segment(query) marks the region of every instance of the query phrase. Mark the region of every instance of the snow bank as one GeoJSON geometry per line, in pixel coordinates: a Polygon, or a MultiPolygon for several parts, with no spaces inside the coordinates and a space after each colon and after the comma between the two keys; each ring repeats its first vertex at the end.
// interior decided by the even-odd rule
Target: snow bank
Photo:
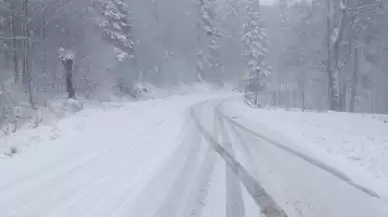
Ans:
{"type": "Polygon", "coordinates": [[[56,122],[61,119],[69,115],[74,114],[80,111],[84,108],[84,103],[78,100],[62,98],[64,99],[56,99],[47,103],[47,106],[39,107],[35,110],[27,106],[19,108],[15,107],[14,123],[11,123],[0,131],[0,158],[3,156],[12,156],[20,152],[25,146],[33,146],[43,140],[51,140],[57,138],[57,131],[56,122]],[[9,128],[13,128],[10,132],[9,128]]]}
{"type": "Polygon", "coordinates": [[[260,133],[264,133],[277,140],[283,144],[292,146],[330,165],[343,171],[350,177],[359,181],[371,188],[376,190],[377,193],[384,193],[388,197],[388,116],[384,115],[328,112],[323,113],[311,112],[289,111],[278,109],[253,109],[243,104],[242,100],[225,103],[223,108],[245,124],[251,127],[260,133]]]}

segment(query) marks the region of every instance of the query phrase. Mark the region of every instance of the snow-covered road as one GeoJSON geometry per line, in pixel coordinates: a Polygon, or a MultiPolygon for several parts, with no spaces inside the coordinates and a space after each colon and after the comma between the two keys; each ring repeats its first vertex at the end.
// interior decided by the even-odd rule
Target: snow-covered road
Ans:
{"type": "Polygon", "coordinates": [[[340,171],[322,162],[307,155],[296,146],[278,143],[274,134],[264,134],[254,129],[247,128],[244,120],[237,116],[226,106],[231,103],[223,104],[221,113],[225,114],[224,118],[228,120],[231,128],[234,133],[234,147],[242,153],[239,160],[247,162],[245,167],[250,170],[255,178],[284,211],[290,216],[338,217],[349,216],[355,216],[362,217],[371,216],[378,217],[388,216],[388,206],[387,202],[380,198],[379,192],[375,192],[359,184],[345,175],[340,171]]]}
{"type": "Polygon", "coordinates": [[[181,96],[145,102],[91,115],[74,127],[81,130],[65,138],[61,137],[38,149],[17,155],[13,158],[0,161],[0,217],[67,217],[71,216],[116,217],[132,216],[141,217],[227,216],[236,217],[260,216],[261,211],[266,217],[300,217],[342,217],[346,216],[359,217],[388,217],[388,205],[368,191],[342,179],[334,172],[315,162],[260,137],[260,132],[254,133],[254,129],[246,129],[238,117],[231,115],[220,96],[216,97],[207,97],[208,101],[202,102],[204,96],[181,96]]]}

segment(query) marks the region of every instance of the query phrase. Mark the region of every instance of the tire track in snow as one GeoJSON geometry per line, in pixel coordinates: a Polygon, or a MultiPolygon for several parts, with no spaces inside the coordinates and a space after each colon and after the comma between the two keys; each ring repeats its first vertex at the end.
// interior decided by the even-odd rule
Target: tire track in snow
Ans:
{"type": "MultiPolygon", "coordinates": [[[[101,152],[88,161],[84,161],[83,163],[71,168],[58,176],[55,176],[47,180],[43,183],[39,183],[34,186],[28,186],[27,189],[19,192],[25,196],[20,199],[16,200],[17,204],[9,204],[6,199],[12,197],[4,193],[0,195],[0,199],[3,197],[4,202],[0,203],[1,207],[7,207],[7,210],[12,210],[9,216],[15,216],[19,213],[32,208],[37,209],[36,204],[45,205],[43,206],[49,205],[43,201],[49,201],[50,205],[59,204],[63,201],[71,198],[83,193],[87,193],[84,189],[94,190],[90,186],[97,185],[98,187],[98,176],[102,176],[106,173],[110,171],[113,166],[118,165],[121,161],[123,162],[134,153],[136,154],[136,150],[144,147],[140,144],[126,148],[130,142],[132,137],[127,138],[123,141],[120,139],[116,142],[114,146],[108,146],[105,152],[101,152]],[[43,192],[47,192],[46,189],[57,185],[62,186],[61,192],[48,192],[47,197],[36,199],[36,196],[43,192]],[[74,182],[73,180],[69,181],[69,177],[81,177],[81,182],[75,185],[70,185],[66,186],[68,182],[74,182]],[[83,174],[85,169],[91,167],[98,170],[93,175],[89,174],[83,174]],[[81,188],[81,192],[76,192],[81,188]],[[129,151],[122,151],[127,149],[129,151]]],[[[158,122],[149,127],[149,126],[133,136],[140,136],[152,130],[162,127],[165,123],[158,122]]],[[[15,186],[16,189],[19,186],[15,186]]],[[[44,207],[41,208],[43,211],[44,207]]]]}
{"type": "Polygon", "coordinates": [[[184,168],[192,168],[199,153],[201,136],[199,132],[194,130],[195,126],[191,118],[188,118],[187,124],[184,130],[184,137],[173,153],[172,151],[170,158],[160,167],[159,171],[148,183],[142,191],[140,196],[136,202],[128,206],[124,211],[126,216],[135,216],[139,217],[144,216],[150,216],[165,215],[170,217],[175,215],[168,216],[176,211],[170,208],[176,203],[175,206],[180,205],[182,194],[186,191],[184,180],[191,181],[186,175],[186,179],[183,174],[186,169],[184,168]],[[180,185],[178,190],[174,192],[174,183],[180,185]],[[149,202],[151,197],[152,203],[149,202]],[[183,192],[179,192],[180,189],[183,192]]]}
{"type": "Polygon", "coordinates": [[[190,195],[189,201],[182,216],[191,216],[200,217],[202,214],[202,208],[206,205],[206,201],[208,194],[208,190],[211,186],[211,177],[214,170],[215,165],[217,161],[217,156],[213,149],[209,147],[204,160],[200,168],[196,181],[197,185],[193,188],[191,196],[190,195]]]}
{"type": "Polygon", "coordinates": [[[249,173],[239,162],[235,160],[233,156],[228,152],[218,143],[214,139],[211,135],[202,125],[199,118],[192,107],[192,115],[198,129],[219,155],[219,156],[223,158],[226,164],[228,164],[230,168],[233,172],[238,177],[249,193],[252,197],[255,202],[260,208],[262,213],[267,217],[284,217],[288,216],[285,213],[268,194],[263,188],[249,173]]]}
{"type": "MultiPolygon", "coordinates": [[[[246,146],[248,152],[252,157],[252,163],[250,163],[252,173],[256,179],[261,181],[263,186],[267,186],[268,190],[275,197],[281,201],[279,201],[290,216],[301,217],[306,215],[302,215],[305,211],[306,208],[310,209],[312,205],[308,202],[304,201],[300,198],[290,194],[288,190],[283,190],[283,188],[278,189],[279,185],[281,187],[285,185],[281,182],[275,182],[280,179],[284,180],[284,183],[288,183],[288,180],[277,177],[273,180],[269,182],[267,178],[271,179],[274,171],[265,166],[265,157],[268,156],[268,152],[262,152],[264,150],[257,148],[263,146],[269,146],[263,142],[265,141],[251,142],[246,141],[247,136],[251,137],[251,134],[248,133],[237,128],[233,125],[230,125],[234,133],[237,137],[241,139],[239,142],[242,146],[246,146]]],[[[305,216],[316,216],[314,215],[308,214],[305,216]]],[[[255,137],[252,138],[255,139],[255,137]]]]}
{"type": "Polygon", "coordinates": [[[174,181],[172,185],[174,187],[170,191],[164,203],[160,206],[155,215],[157,217],[169,217],[176,216],[177,206],[181,201],[182,196],[186,189],[188,184],[194,175],[192,171],[195,171],[196,162],[199,157],[200,151],[200,143],[195,144],[191,144],[192,146],[190,151],[184,163],[184,165],[178,176],[174,181]]]}
{"type": "Polygon", "coordinates": [[[237,139],[240,144],[242,145],[244,153],[245,153],[245,155],[248,159],[248,163],[253,166],[254,164],[253,158],[251,153],[250,150],[249,150],[247,145],[244,141],[234,125],[230,125],[230,130],[231,128],[232,132],[237,139]]]}
{"type": "MultiPolygon", "coordinates": [[[[182,215],[183,216],[198,217],[202,216],[202,211],[204,206],[206,206],[206,202],[208,194],[208,191],[211,186],[211,179],[216,163],[218,159],[215,151],[211,148],[210,144],[207,144],[208,148],[207,147],[207,152],[203,161],[200,168],[199,172],[197,176],[196,183],[198,183],[194,188],[189,198],[189,201],[186,206],[182,215]]],[[[216,116],[214,116],[213,129],[213,135],[217,141],[219,137],[219,125],[216,116]]],[[[197,129],[193,129],[197,131],[197,129]]]]}
{"type": "MultiPolygon", "coordinates": [[[[103,152],[93,158],[89,161],[86,161],[76,167],[72,168],[59,176],[54,177],[48,180],[44,183],[40,183],[35,186],[29,187],[27,192],[23,190],[21,193],[27,197],[17,200],[17,204],[13,204],[11,208],[12,212],[8,216],[15,216],[20,212],[34,206],[39,202],[48,201],[52,204],[59,203],[62,198],[70,198],[80,193],[76,191],[81,187],[87,188],[87,186],[95,184],[96,178],[111,170],[112,167],[119,164],[119,162],[123,162],[140,148],[142,148],[140,143],[139,145],[129,147],[128,151],[123,151],[130,141],[129,137],[127,142],[123,141],[119,142],[105,152],[103,152]],[[37,200],[36,196],[45,191],[44,189],[50,188],[50,186],[55,186],[57,185],[66,187],[60,192],[51,192],[45,197],[37,200]],[[66,186],[69,181],[68,177],[80,177],[82,181],[74,186],[70,185],[66,186]],[[84,172],[90,165],[94,168],[98,167],[96,173],[91,176],[85,176],[84,172]]],[[[159,122],[152,127],[141,133],[147,133],[150,129],[154,129],[160,125],[159,122]]],[[[7,201],[4,205],[10,207],[7,201]]]]}
{"type": "MultiPolygon", "coordinates": [[[[74,203],[70,211],[76,208],[81,209],[85,213],[80,216],[90,217],[103,216],[101,217],[114,216],[129,216],[125,213],[128,206],[133,203],[133,202],[142,190],[143,183],[148,182],[151,174],[158,168],[158,164],[154,163],[143,157],[150,153],[158,156],[159,154],[158,149],[162,149],[164,148],[157,143],[149,145],[147,144],[142,144],[140,148],[147,147],[137,152],[135,156],[128,156],[126,164],[124,161],[124,167],[114,176],[109,176],[104,185],[99,188],[97,193],[92,191],[82,196],[84,196],[83,200],[78,200],[82,203],[74,203]],[[130,176],[125,174],[130,172],[130,176]],[[107,201],[105,198],[111,198],[107,201]],[[84,211],[88,206],[89,208],[84,211]],[[142,166],[138,166],[139,163],[142,166]],[[151,165],[151,170],[149,169],[151,165]]],[[[155,129],[166,127],[165,124],[176,125],[175,119],[170,119],[167,121],[157,122],[155,129]],[[157,127],[157,126],[162,125],[164,126],[157,127]]],[[[80,211],[73,214],[66,212],[59,216],[55,215],[49,215],[46,217],[55,216],[59,217],[61,216],[65,217],[70,216],[79,215],[80,211]]],[[[185,121],[182,126],[184,130],[188,122],[187,121],[185,121]]],[[[183,130],[180,130],[178,137],[182,134],[183,130]]],[[[180,148],[177,145],[173,150],[180,148]]],[[[162,155],[163,159],[167,155],[162,155]]]]}
{"type": "MultiPolygon", "coordinates": [[[[30,181],[50,173],[57,172],[58,168],[62,169],[63,166],[69,164],[69,162],[76,162],[75,159],[79,160],[79,158],[84,156],[86,152],[90,152],[91,149],[93,153],[95,152],[106,151],[106,146],[96,148],[95,143],[89,143],[91,144],[84,145],[79,150],[78,148],[71,151],[60,157],[60,159],[54,161],[50,164],[43,165],[33,170],[33,172],[17,178],[13,180],[9,180],[5,182],[0,184],[0,198],[3,193],[23,184],[30,181]]],[[[131,135],[126,135],[126,137],[130,136],[134,137],[138,135],[148,131],[154,127],[155,127],[155,123],[150,123],[140,129],[135,129],[135,132],[129,134],[131,135]]],[[[159,114],[156,114],[154,119],[158,119],[160,120],[157,125],[162,122],[170,116],[172,116],[171,114],[165,115],[161,118],[159,114]]],[[[158,104],[157,107],[161,107],[158,104]]],[[[74,142],[80,142],[75,140],[74,142]]]]}
{"type": "MultiPolygon", "coordinates": [[[[242,197],[241,186],[238,178],[232,171],[230,167],[226,163],[226,193],[227,197],[226,212],[226,217],[245,217],[245,210],[243,201],[242,197]]],[[[222,143],[226,151],[230,153],[233,158],[234,156],[234,151],[228,134],[226,128],[224,121],[217,114],[222,136],[222,143]]]]}
{"type": "Polygon", "coordinates": [[[236,121],[230,118],[218,110],[219,114],[233,125],[246,132],[254,136],[267,142],[272,145],[289,153],[315,166],[335,176],[346,183],[352,186],[371,197],[377,198],[378,199],[382,199],[379,195],[373,191],[355,182],[342,172],[324,163],[310,157],[300,152],[282,144],[266,136],[252,130],[242,125],[236,121]]]}
{"type": "MultiPolygon", "coordinates": [[[[50,207],[49,213],[42,213],[35,215],[30,216],[62,216],[61,214],[66,212],[68,209],[74,205],[77,206],[77,202],[82,201],[83,198],[92,193],[96,191],[100,192],[107,188],[111,189],[115,188],[108,184],[116,184],[126,177],[123,173],[123,171],[131,171],[138,166],[131,164],[125,164],[130,159],[135,159],[139,160],[143,157],[145,153],[149,151],[150,147],[143,146],[143,144],[139,144],[137,147],[128,151],[123,150],[121,154],[114,157],[119,160],[114,161],[108,166],[104,168],[100,168],[98,174],[83,181],[82,183],[67,189],[61,192],[61,194],[55,194],[50,197],[45,197],[39,200],[43,202],[49,199],[50,203],[42,203],[43,206],[41,212],[45,208],[50,207]]],[[[134,177],[140,176],[138,173],[141,171],[135,171],[134,177]]],[[[126,193],[123,189],[126,187],[122,187],[121,192],[126,193]]],[[[107,197],[112,199],[116,197],[114,197],[107,197]]],[[[64,215],[67,216],[73,216],[71,215],[64,215]]]]}
{"type": "MultiPolygon", "coordinates": [[[[86,152],[89,155],[91,147],[96,144],[92,144],[83,147],[82,149],[78,149],[66,155],[61,159],[53,164],[46,165],[34,172],[18,179],[9,181],[5,183],[0,186],[0,198],[4,194],[32,180],[42,178],[42,176],[49,174],[53,171],[55,171],[60,167],[74,161],[73,159],[76,159],[83,156],[86,152]]],[[[92,160],[101,156],[113,149],[118,147],[112,147],[102,146],[104,147],[92,151],[91,159],[88,158],[88,160],[92,160]]],[[[146,133],[159,124],[151,124],[137,131],[130,136],[134,137],[146,133]]],[[[76,162],[79,163],[73,166],[70,170],[89,162],[88,161],[76,162]]],[[[61,175],[60,173],[56,175],[61,175]]],[[[66,173],[66,168],[65,171],[66,173]]]]}
{"type": "MultiPolygon", "coordinates": [[[[118,170],[123,168],[121,167],[117,167],[112,170],[113,166],[119,165],[124,162],[127,157],[133,157],[131,155],[127,156],[127,152],[121,152],[126,156],[121,158],[119,161],[115,160],[112,162],[104,162],[103,167],[99,169],[98,173],[92,175],[84,178],[80,182],[73,185],[66,186],[65,188],[58,192],[53,191],[48,193],[45,197],[41,197],[38,199],[30,199],[28,202],[21,206],[16,206],[19,208],[13,210],[11,214],[7,215],[8,217],[17,216],[23,215],[23,210],[25,214],[27,211],[29,216],[42,216],[42,212],[48,207],[52,209],[64,204],[61,203],[70,203],[77,198],[95,189],[103,184],[106,180],[106,178],[98,178],[104,176],[104,174],[108,176],[109,172],[118,170]]],[[[63,185],[70,180],[65,179],[60,182],[63,185]]],[[[57,187],[53,188],[51,189],[56,189],[57,187]]],[[[45,194],[45,192],[42,193],[45,194]]]]}
{"type": "MultiPolygon", "coordinates": [[[[27,190],[21,190],[20,193],[27,196],[22,198],[21,200],[17,200],[19,204],[14,204],[12,209],[15,211],[15,209],[23,207],[27,204],[35,202],[36,195],[39,195],[40,189],[44,189],[54,184],[63,183],[67,181],[66,177],[76,177],[83,173],[85,168],[94,164],[97,163],[102,165],[107,164],[109,165],[109,161],[105,162],[109,155],[113,155],[122,151],[122,148],[127,144],[119,143],[120,145],[115,146],[115,147],[110,149],[105,152],[100,153],[87,161],[85,161],[78,165],[67,170],[63,173],[58,176],[54,176],[42,183],[39,183],[33,186],[27,186],[27,190]],[[99,162],[102,158],[103,160],[99,162]]],[[[0,195],[1,198],[5,197],[11,197],[14,193],[9,192],[9,196],[5,193],[0,195]]],[[[4,202],[6,203],[0,206],[6,206],[9,202],[4,202]]],[[[110,158],[114,160],[114,163],[116,160],[116,158],[110,158]]],[[[26,188],[24,185],[22,188],[26,188]]],[[[135,147],[133,150],[137,149],[135,147]]],[[[19,186],[15,186],[15,188],[17,187],[19,186]]]]}

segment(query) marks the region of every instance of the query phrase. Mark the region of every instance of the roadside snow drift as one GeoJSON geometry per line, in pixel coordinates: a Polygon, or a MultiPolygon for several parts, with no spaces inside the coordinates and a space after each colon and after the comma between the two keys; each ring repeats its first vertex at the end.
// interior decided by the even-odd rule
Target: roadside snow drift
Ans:
{"type": "Polygon", "coordinates": [[[223,110],[230,116],[240,123],[257,132],[292,148],[302,152],[331,166],[338,169],[358,183],[368,187],[387,200],[388,196],[388,117],[383,115],[341,113],[333,112],[318,113],[314,112],[287,111],[280,109],[264,109],[252,108],[244,104],[242,99],[228,100],[222,106],[223,110]]]}

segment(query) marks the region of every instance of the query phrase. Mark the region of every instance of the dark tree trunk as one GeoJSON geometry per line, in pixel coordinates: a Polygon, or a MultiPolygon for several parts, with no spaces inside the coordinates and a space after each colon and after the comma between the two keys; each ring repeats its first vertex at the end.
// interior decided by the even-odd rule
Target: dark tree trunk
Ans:
{"type": "MultiPolygon", "coordinates": [[[[45,13],[48,7],[46,7],[42,10],[41,15],[41,26],[42,26],[40,34],[40,38],[43,43],[45,42],[46,38],[45,34],[45,30],[46,22],[45,13]]],[[[48,69],[47,70],[46,55],[46,50],[45,46],[42,46],[41,58],[42,62],[41,61],[42,69],[42,73],[45,75],[47,75],[48,69]]],[[[55,80],[54,78],[52,85],[53,89],[55,86],[55,80]]]]}
{"type": "Polygon", "coordinates": [[[280,106],[281,104],[281,84],[278,80],[278,86],[277,95],[276,102],[277,104],[275,105],[280,106]]]}
{"type": "Polygon", "coordinates": [[[71,59],[67,59],[62,62],[66,71],[66,90],[68,94],[68,98],[72,98],[75,99],[75,91],[72,80],[73,62],[73,60],[71,59]]]}
{"type": "Polygon", "coordinates": [[[301,98],[301,107],[302,111],[305,111],[305,93],[306,77],[304,71],[302,75],[302,81],[301,79],[299,86],[300,84],[301,98]]]}
{"type": "Polygon", "coordinates": [[[290,101],[289,92],[288,77],[288,73],[286,69],[285,74],[285,75],[284,79],[285,77],[284,88],[284,93],[285,107],[288,108],[290,107],[290,101]]]}
{"type": "Polygon", "coordinates": [[[11,18],[12,39],[12,57],[14,66],[15,80],[15,84],[18,84],[20,81],[20,76],[18,60],[17,51],[17,41],[16,36],[17,36],[15,19],[15,15],[12,15],[11,18]]]}
{"type": "Polygon", "coordinates": [[[24,55],[23,56],[23,73],[22,77],[23,83],[26,89],[26,94],[28,95],[30,104],[34,109],[35,105],[34,107],[33,97],[31,84],[32,80],[32,74],[30,53],[31,51],[31,43],[29,31],[30,30],[29,26],[28,15],[28,0],[24,0],[23,3],[23,8],[24,16],[22,20],[23,34],[26,39],[23,42],[24,55]]]}
{"type": "Polygon", "coordinates": [[[354,51],[354,59],[353,74],[351,92],[350,105],[349,110],[350,108],[350,112],[355,112],[356,95],[358,79],[358,48],[355,48],[354,51]]]}
{"type": "Polygon", "coordinates": [[[340,94],[341,106],[341,111],[347,111],[347,91],[348,87],[347,86],[347,78],[346,74],[342,74],[344,75],[341,75],[341,90],[340,94]]]}
{"type": "Polygon", "coordinates": [[[302,97],[302,111],[305,111],[306,107],[305,106],[305,88],[303,84],[302,97]]]}
{"type": "Polygon", "coordinates": [[[331,60],[331,24],[330,20],[329,11],[331,7],[330,0],[326,0],[328,13],[326,19],[326,33],[327,53],[327,60],[326,67],[328,79],[327,94],[327,103],[328,109],[331,109],[332,91],[332,84],[333,86],[331,67],[332,67],[331,60]]]}
{"type": "MultiPolygon", "coordinates": [[[[22,63],[23,68],[22,69],[22,82],[25,86],[27,83],[28,77],[27,72],[28,74],[28,53],[29,41],[25,40],[23,40],[22,45],[23,54],[22,63]]],[[[21,22],[22,24],[22,30],[23,36],[27,38],[28,32],[28,21],[27,23],[28,12],[27,8],[28,0],[23,0],[23,4],[22,8],[24,15],[21,22]]]]}
{"type": "Polygon", "coordinates": [[[10,47],[8,43],[6,42],[4,42],[4,48],[5,46],[4,53],[4,60],[5,68],[8,69],[9,69],[9,59],[10,61],[9,47],[10,47]]]}
{"type": "Polygon", "coordinates": [[[66,89],[68,93],[68,98],[73,98],[74,100],[75,96],[75,92],[72,80],[72,72],[70,71],[68,72],[66,72],[66,89]]]}

